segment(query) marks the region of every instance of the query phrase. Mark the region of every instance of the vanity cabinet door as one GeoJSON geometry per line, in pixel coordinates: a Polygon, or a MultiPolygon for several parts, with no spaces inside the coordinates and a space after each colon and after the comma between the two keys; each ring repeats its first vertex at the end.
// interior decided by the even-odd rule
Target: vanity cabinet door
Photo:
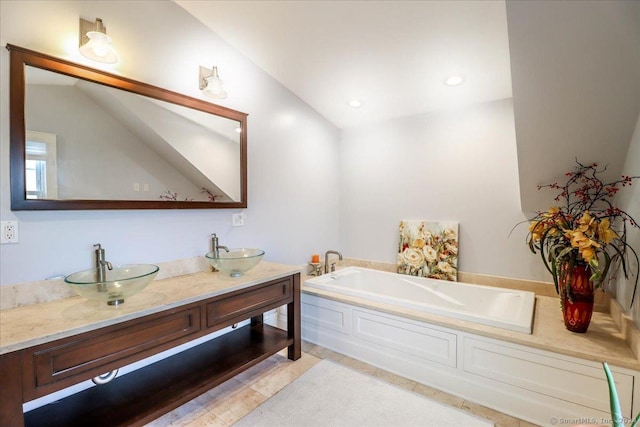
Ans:
{"type": "Polygon", "coordinates": [[[25,355],[25,369],[28,373],[24,376],[26,399],[34,398],[110,371],[191,339],[191,335],[196,334],[201,330],[201,308],[198,304],[147,316],[95,331],[89,332],[36,347],[25,355]]]}

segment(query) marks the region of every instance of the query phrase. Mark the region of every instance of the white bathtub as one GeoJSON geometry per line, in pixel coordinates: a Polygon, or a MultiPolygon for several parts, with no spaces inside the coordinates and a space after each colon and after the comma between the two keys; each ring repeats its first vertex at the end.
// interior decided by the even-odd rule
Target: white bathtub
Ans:
{"type": "Polygon", "coordinates": [[[306,287],[324,290],[421,311],[519,332],[531,334],[535,294],[531,292],[423,278],[356,267],[348,267],[339,271],[304,281],[306,287]]]}

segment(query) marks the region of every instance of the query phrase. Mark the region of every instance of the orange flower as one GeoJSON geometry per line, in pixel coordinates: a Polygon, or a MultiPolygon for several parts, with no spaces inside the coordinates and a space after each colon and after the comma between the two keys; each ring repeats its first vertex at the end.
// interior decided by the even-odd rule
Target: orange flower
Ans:
{"type": "Polygon", "coordinates": [[[540,214],[541,219],[530,221],[529,230],[531,233],[531,237],[534,242],[539,241],[548,230],[550,235],[555,235],[561,226],[561,219],[558,215],[561,210],[557,207],[552,207],[546,212],[540,214]]]}
{"type": "Polygon", "coordinates": [[[604,218],[598,225],[598,238],[607,245],[615,238],[619,238],[615,231],[610,229],[610,222],[608,218],[604,218]]]}
{"type": "Polygon", "coordinates": [[[541,221],[531,221],[529,226],[529,230],[531,233],[531,238],[534,242],[538,242],[541,238],[546,228],[543,222],[541,221]]]}
{"type": "Polygon", "coordinates": [[[583,231],[577,230],[573,231],[570,231],[564,235],[570,235],[572,248],[578,248],[579,252],[582,257],[586,262],[590,262],[595,256],[595,248],[599,248],[600,246],[597,242],[584,235],[583,231]]]}
{"type": "Polygon", "coordinates": [[[549,208],[548,212],[543,215],[546,215],[548,217],[552,217],[558,214],[560,211],[559,207],[553,207],[549,208]]]}
{"type": "Polygon", "coordinates": [[[588,233],[592,236],[595,231],[597,222],[589,213],[589,211],[585,211],[582,217],[578,221],[579,225],[577,229],[584,233],[588,233]]]}
{"type": "Polygon", "coordinates": [[[584,248],[580,249],[580,253],[583,259],[587,262],[593,265],[593,261],[597,261],[595,258],[595,249],[592,247],[586,247],[588,248],[584,248]]]}

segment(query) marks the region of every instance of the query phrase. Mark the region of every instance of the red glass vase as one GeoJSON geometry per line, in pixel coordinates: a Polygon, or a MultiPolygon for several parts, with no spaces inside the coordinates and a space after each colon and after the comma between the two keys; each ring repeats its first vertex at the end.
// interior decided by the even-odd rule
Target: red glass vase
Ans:
{"type": "Polygon", "coordinates": [[[560,293],[561,306],[566,329],[573,332],[581,333],[585,333],[589,326],[593,311],[594,301],[594,287],[592,281],[589,280],[592,274],[589,265],[584,263],[577,263],[574,261],[566,261],[560,267],[558,282],[560,293]]]}

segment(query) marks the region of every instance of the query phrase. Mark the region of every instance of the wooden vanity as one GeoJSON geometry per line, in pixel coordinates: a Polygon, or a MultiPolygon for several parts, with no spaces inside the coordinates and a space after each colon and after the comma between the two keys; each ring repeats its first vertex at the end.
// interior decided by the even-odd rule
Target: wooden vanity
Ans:
{"type": "MultiPolygon", "coordinates": [[[[173,302],[165,308],[127,320],[111,321],[109,325],[28,346],[0,355],[0,426],[70,426],[79,425],[106,426],[143,425],[174,409],[283,349],[288,348],[288,359],[297,360],[301,355],[300,299],[300,274],[288,266],[288,272],[278,264],[262,263],[269,272],[260,279],[260,267],[239,290],[236,282],[229,290],[216,289],[212,297],[205,293],[202,299],[183,303],[173,302]],[[209,334],[248,319],[250,323],[213,339],[115,379],[108,383],[94,387],[23,414],[22,404],[209,334]],[[263,313],[283,305],[287,305],[287,331],[263,324],[263,313]],[[280,273],[273,276],[274,265],[280,273]]],[[[177,280],[165,279],[163,286],[183,286],[190,281],[188,275],[177,280]]],[[[198,273],[201,288],[203,279],[215,273],[198,273]]],[[[0,316],[5,330],[8,324],[0,316]]]]}

